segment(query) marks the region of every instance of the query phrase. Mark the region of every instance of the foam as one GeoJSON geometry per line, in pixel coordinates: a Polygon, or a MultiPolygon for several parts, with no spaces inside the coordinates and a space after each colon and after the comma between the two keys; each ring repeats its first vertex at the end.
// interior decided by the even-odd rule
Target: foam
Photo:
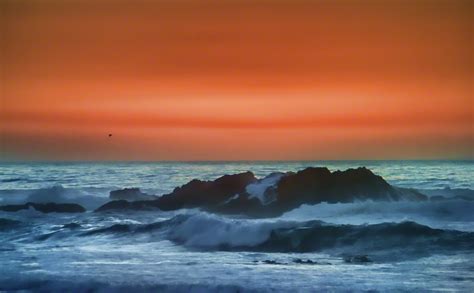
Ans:
{"type": "Polygon", "coordinates": [[[308,221],[288,221],[280,220],[276,221],[223,218],[215,215],[200,212],[193,215],[179,215],[167,220],[150,224],[118,224],[86,232],[83,236],[92,236],[100,234],[107,234],[114,236],[129,237],[131,233],[141,233],[146,235],[157,230],[163,232],[160,239],[149,238],[146,242],[166,239],[187,247],[208,250],[225,250],[277,252],[319,252],[324,251],[343,252],[348,250],[354,253],[380,252],[385,253],[395,250],[405,249],[406,257],[419,254],[418,247],[422,247],[425,254],[463,249],[474,250],[474,232],[468,232],[444,229],[437,229],[411,221],[387,222],[374,224],[352,225],[331,224],[316,220],[308,221]]]}
{"type": "Polygon", "coordinates": [[[368,225],[340,225],[330,224],[319,221],[296,222],[282,221],[273,222],[225,219],[210,215],[197,214],[170,228],[168,238],[183,245],[197,248],[215,250],[232,250],[278,252],[312,252],[331,251],[335,252],[348,251],[356,253],[378,252],[392,254],[393,250],[406,250],[403,257],[420,256],[420,246],[422,254],[442,253],[447,251],[474,250],[474,232],[467,232],[451,230],[436,229],[410,221],[406,221],[395,223],[383,223],[368,225]]]}
{"type": "Polygon", "coordinates": [[[286,173],[282,173],[278,172],[277,173],[273,173],[269,175],[262,179],[261,179],[254,183],[249,184],[246,188],[246,192],[249,194],[249,198],[255,198],[259,199],[262,204],[266,205],[276,200],[276,198],[268,195],[266,192],[268,188],[276,186],[279,181],[286,173]]]}
{"type": "Polygon", "coordinates": [[[474,222],[474,202],[470,201],[458,200],[452,200],[437,202],[428,201],[418,202],[403,201],[393,202],[381,202],[367,201],[351,203],[337,203],[335,204],[323,203],[315,205],[303,205],[282,215],[280,219],[301,221],[311,219],[316,219],[337,224],[374,224],[384,222],[414,221],[418,223],[444,229],[452,229],[468,231],[474,231],[474,226],[464,224],[467,222],[474,222]]]}
{"type": "Polygon", "coordinates": [[[13,204],[22,204],[27,202],[44,203],[77,203],[89,210],[95,209],[108,201],[108,197],[102,197],[91,193],[81,189],[66,188],[60,185],[54,185],[38,189],[28,190],[8,190],[0,191],[0,205],[13,204]]]}

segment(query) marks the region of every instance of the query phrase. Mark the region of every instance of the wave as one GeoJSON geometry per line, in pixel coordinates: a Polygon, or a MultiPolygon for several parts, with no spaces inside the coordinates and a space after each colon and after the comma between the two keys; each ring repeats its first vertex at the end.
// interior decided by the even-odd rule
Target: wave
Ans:
{"type": "Polygon", "coordinates": [[[451,230],[434,229],[414,222],[388,223],[384,223],[371,225],[335,225],[316,222],[314,223],[307,223],[303,226],[288,228],[281,228],[272,230],[270,237],[264,242],[256,246],[257,250],[281,252],[306,252],[319,251],[330,248],[339,247],[347,247],[356,248],[364,252],[394,249],[411,249],[416,248],[433,249],[437,248],[461,250],[474,250],[474,233],[451,230]]]}
{"type": "Polygon", "coordinates": [[[169,240],[177,244],[192,248],[208,250],[300,253],[309,252],[316,252],[365,254],[369,251],[373,254],[381,255],[398,251],[395,256],[399,258],[399,252],[404,250],[405,256],[464,250],[474,251],[474,232],[470,232],[433,228],[410,221],[406,221],[398,223],[386,223],[359,225],[343,225],[331,224],[320,221],[270,221],[222,218],[211,214],[199,213],[194,215],[179,215],[169,220],[148,224],[118,224],[86,232],[83,236],[102,234],[126,236],[130,233],[147,233],[157,230],[164,232],[164,239],[169,240]]]}
{"type": "Polygon", "coordinates": [[[27,202],[42,203],[77,203],[89,210],[96,208],[108,201],[108,191],[100,189],[93,192],[87,189],[80,189],[66,188],[60,185],[55,185],[53,186],[30,190],[0,190],[0,205],[9,204],[22,204],[27,202]],[[99,195],[103,194],[103,196],[99,195]]]}
{"type": "Polygon", "coordinates": [[[435,200],[442,200],[459,199],[471,201],[474,201],[474,191],[473,189],[465,188],[454,188],[444,187],[446,188],[434,189],[418,189],[420,192],[428,196],[429,196],[430,199],[435,200]]]}
{"type": "Polygon", "coordinates": [[[3,183],[8,183],[17,182],[25,180],[27,180],[26,178],[18,177],[16,178],[12,178],[0,179],[0,182],[3,183]]]}
{"type": "Polygon", "coordinates": [[[20,221],[4,218],[0,218],[0,231],[2,231],[12,229],[14,228],[21,223],[20,221]]]}
{"type": "Polygon", "coordinates": [[[86,236],[106,234],[111,234],[115,235],[127,233],[145,233],[152,232],[156,230],[160,230],[164,228],[170,228],[179,224],[183,222],[189,218],[188,215],[178,215],[170,219],[169,219],[148,224],[120,223],[114,224],[110,226],[89,230],[84,232],[79,235],[82,236],[86,236]]]}
{"type": "Polygon", "coordinates": [[[367,225],[342,225],[330,224],[320,221],[294,222],[281,221],[277,222],[258,222],[247,220],[230,220],[212,216],[197,215],[192,217],[170,230],[169,238],[176,242],[189,246],[201,248],[223,250],[241,250],[275,252],[316,252],[330,249],[346,247],[352,250],[356,247],[363,252],[367,251],[384,250],[395,248],[405,248],[412,245],[420,246],[429,251],[428,247],[448,249],[474,249],[474,232],[465,232],[453,230],[434,229],[414,222],[386,223],[367,225]]]}
{"type": "Polygon", "coordinates": [[[59,279],[51,280],[47,280],[39,278],[18,277],[6,279],[0,285],[0,291],[53,292],[274,292],[274,290],[266,289],[267,290],[257,289],[253,289],[246,287],[237,285],[217,284],[196,284],[183,282],[178,284],[142,283],[138,284],[132,280],[128,283],[123,281],[119,282],[94,281],[88,280],[68,281],[59,279]]]}
{"type": "Polygon", "coordinates": [[[379,202],[369,201],[350,203],[334,203],[336,204],[323,203],[315,205],[303,205],[282,215],[280,219],[301,221],[303,220],[316,219],[337,224],[373,224],[383,222],[398,222],[402,220],[411,221],[427,225],[445,229],[453,229],[474,231],[474,226],[465,224],[474,221],[474,201],[466,201],[459,199],[446,200],[447,201],[399,202],[379,202]]]}
{"type": "Polygon", "coordinates": [[[82,235],[86,236],[99,234],[110,233],[121,233],[130,232],[132,227],[128,224],[114,224],[114,225],[107,227],[98,229],[94,229],[90,231],[88,231],[82,234],[82,235]]]}

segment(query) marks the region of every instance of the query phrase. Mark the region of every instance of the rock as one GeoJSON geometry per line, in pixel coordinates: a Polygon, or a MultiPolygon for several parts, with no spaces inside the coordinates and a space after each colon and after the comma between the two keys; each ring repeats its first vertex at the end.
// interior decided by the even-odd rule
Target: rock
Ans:
{"type": "MultiPolygon", "coordinates": [[[[195,179],[180,187],[175,188],[173,192],[150,201],[137,201],[130,203],[122,201],[103,205],[97,211],[116,209],[143,209],[158,208],[165,211],[186,208],[201,208],[213,212],[228,214],[243,214],[253,217],[269,217],[278,216],[303,204],[317,204],[322,202],[335,203],[345,203],[360,200],[388,201],[409,200],[427,200],[426,196],[415,190],[411,189],[393,187],[381,177],[376,175],[366,168],[349,169],[345,171],[330,172],[327,168],[314,168],[310,167],[295,173],[274,173],[258,181],[251,172],[223,176],[213,181],[203,181],[195,179]]],[[[140,192],[136,188],[133,193],[140,192]]]]}
{"type": "Polygon", "coordinates": [[[300,202],[309,203],[319,203],[323,201],[331,203],[342,202],[351,202],[357,199],[370,199],[393,200],[398,200],[399,196],[395,190],[381,177],[374,174],[369,170],[365,168],[351,169],[344,171],[336,171],[332,173],[326,168],[308,168],[294,174],[284,177],[279,181],[277,189],[279,203],[293,201],[296,197],[300,202]]]}
{"type": "Polygon", "coordinates": [[[54,212],[61,213],[81,213],[86,211],[85,208],[77,204],[66,204],[60,203],[62,204],[54,203],[33,203],[29,202],[25,204],[15,205],[8,205],[0,206],[0,210],[8,212],[14,212],[22,210],[26,210],[32,208],[39,212],[48,213],[54,212]]]}
{"type": "Polygon", "coordinates": [[[278,265],[280,265],[283,264],[274,260],[263,260],[262,263],[267,264],[278,265]]]}
{"type": "Polygon", "coordinates": [[[262,204],[259,199],[250,197],[246,194],[241,194],[220,205],[209,208],[207,210],[214,212],[225,214],[245,214],[254,217],[265,217],[267,214],[267,209],[262,204]]]}
{"type": "Polygon", "coordinates": [[[99,212],[113,210],[147,210],[156,208],[157,207],[153,204],[157,201],[137,201],[131,202],[124,200],[117,200],[106,203],[94,211],[99,212]]]}
{"type": "Polygon", "coordinates": [[[312,265],[314,264],[318,264],[318,263],[309,259],[305,260],[304,260],[297,258],[298,259],[294,259],[293,262],[299,264],[308,264],[312,265]]]}
{"type": "Polygon", "coordinates": [[[374,174],[366,168],[350,169],[343,171],[330,172],[327,168],[307,168],[296,173],[289,173],[283,176],[272,186],[268,187],[267,191],[275,194],[276,200],[273,201],[266,205],[262,204],[246,192],[241,194],[215,209],[216,212],[236,214],[241,213],[254,217],[267,217],[278,216],[303,204],[317,204],[322,202],[335,203],[340,203],[351,202],[358,200],[390,201],[407,200],[427,200],[426,196],[413,189],[397,188],[390,185],[381,177],[374,174]]]}
{"type": "Polygon", "coordinates": [[[344,256],[344,258],[343,258],[346,263],[368,263],[373,261],[366,255],[355,255],[353,256],[344,256]]]}
{"type": "Polygon", "coordinates": [[[250,172],[246,172],[244,173],[229,175],[225,175],[213,181],[209,181],[193,180],[183,186],[175,188],[175,189],[172,193],[164,195],[159,199],[159,205],[162,210],[172,210],[182,208],[188,208],[203,207],[217,205],[240,193],[244,192],[247,185],[256,181],[254,174],[250,172]]]}
{"type": "Polygon", "coordinates": [[[427,199],[426,197],[418,192],[413,190],[394,188],[381,177],[363,167],[356,169],[349,169],[345,171],[336,171],[331,173],[327,168],[308,168],[293,174],[284,177],[277,183],[277,200],[267,207],[274,210],[277,215],[298,207],[303,204],[317,204],[322,202],[335,203],[340,203],[353,202],[357,200],[392,201],[397,201],[402,199],[417,200],[427,199]]]}
{"type": "Polygon", "coordinates": [[[213,181],[203,181],[195,179],[180,187],[175,188],[173,192],[162,196],[155,200],[147,201],[134,201],[136,202],[118,201],[110,202],[98,208],[96,211],[103,211],[115,209],[135,209],[158,208],[166,211],[184,208],[197,208],[195,207],[207,208],[221,204],[237,194],[244,192],[247,185],[257,180],[252,172],[246,172],[244,173],[229,175],[225,175],[213,181]]]}
{"type": "Polygon", "coordinates": [[[134,201],[153,200],[157,199],[157,197],[153,195],[151,195],[141,192],[139,188],[126,188],[124,189],[111,191],[108,197],[112,200],[121,200],[134,201]]]}
{"type": "Polygon", "coordinates": [[[274,172],[269,175],[250,184],[246,186],[245,191],[249,199],[257,198],[261,203],[261,204],[266,205],[276,200],[277,199],[276,188],[276,183],[283,177],[288,174],[278,172],[274,172]]]}

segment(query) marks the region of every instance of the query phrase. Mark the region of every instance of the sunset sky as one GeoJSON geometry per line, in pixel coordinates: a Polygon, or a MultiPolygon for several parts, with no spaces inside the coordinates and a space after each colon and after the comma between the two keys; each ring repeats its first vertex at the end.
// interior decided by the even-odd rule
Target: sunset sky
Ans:
{"type": "Polygon", "coordinates": [[[91,1],[45,1],[1,0],[0,5],[0,57],[1,73],[0,134],[1,160],[298,160],[325,159],[474,159],[473,34],[473,1],[363,1],[243,0],[91,1]]]}

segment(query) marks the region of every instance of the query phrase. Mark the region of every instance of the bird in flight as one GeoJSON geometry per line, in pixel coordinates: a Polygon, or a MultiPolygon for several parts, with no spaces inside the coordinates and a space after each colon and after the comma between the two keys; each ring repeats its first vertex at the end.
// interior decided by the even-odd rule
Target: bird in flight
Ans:
{"type": "Polygon", "coordinates": [[[108,137],[112,137],[112,134],[108,134],[108,137]]]}

